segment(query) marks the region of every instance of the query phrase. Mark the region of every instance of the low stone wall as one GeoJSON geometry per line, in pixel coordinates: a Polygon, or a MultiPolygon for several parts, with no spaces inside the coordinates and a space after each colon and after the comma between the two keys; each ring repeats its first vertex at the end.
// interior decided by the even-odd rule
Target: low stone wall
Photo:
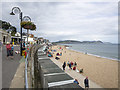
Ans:
{"type": "Polygon", "coordinates": [[[30,86],[33,88],[38,88],[38,86],[40,87],[42,86],[38,85],[37,81],[38,75],[37,77],[37,72],[38,72],[36,68],[37,68],[38,64],[37,66],[37,54],[36,54],[38,49],[41,47],[42,47],[42,45],[37,44],[33,45],[30,49],[29,57],[28,61],[29,59],[28,65],[30,68],[30,80],[31,78],[30,82],[30,86]]]}

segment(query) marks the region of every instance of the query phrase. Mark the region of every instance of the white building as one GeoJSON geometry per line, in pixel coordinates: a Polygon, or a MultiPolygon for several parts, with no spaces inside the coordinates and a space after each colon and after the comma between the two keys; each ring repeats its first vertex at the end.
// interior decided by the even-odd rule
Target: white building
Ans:
{"type": "Polygon", "coordinates": [[[11,37],[10,33],[7,33],[7,31],[0,29],[0,39],[3,44],[6,44],[7,42],[11,42],[11,37]]]}
{"type": "MultiPolygon", "coordinates": [[[[21,40],[21,34],[18,32],[16,32],[15,36],[11,36],[12,42],[16,43],[14,44],[19,44],[21,40]]],[[[25,39],[28,37],[26,36],[22,36],[22,40],[25,41],[25,39]]]]}

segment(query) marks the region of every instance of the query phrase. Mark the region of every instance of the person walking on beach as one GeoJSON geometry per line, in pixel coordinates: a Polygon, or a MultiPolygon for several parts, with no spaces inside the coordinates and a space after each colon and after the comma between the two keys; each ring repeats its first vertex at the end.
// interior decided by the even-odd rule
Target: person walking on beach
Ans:
{"type": "Polygon", "coordinates": [[[63,66],[63,70],[65,70],[66,64],[66,62],[64,62],[62,68],[63,66]]]}
{"type": "Polygon", "coordinates": [[[72,69],[71,67],[71,63],[69,63],[69,68],[72,69]]]}
{"type": "Polygon", "coordinates": [[[85,88],[85,90],[88,90],[89,86],[89,81],[87,76],[84,80],[85,88]]]}

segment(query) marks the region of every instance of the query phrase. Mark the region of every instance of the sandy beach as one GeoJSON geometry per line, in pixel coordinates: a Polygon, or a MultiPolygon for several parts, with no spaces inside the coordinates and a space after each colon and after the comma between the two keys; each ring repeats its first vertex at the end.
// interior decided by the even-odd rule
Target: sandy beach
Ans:
{"type": "Polygon", "coordinates": [[[62,52],[62,56],[57,56],[61,59],[57,60],[63,63],[65,60],[67,64],[68,61],[77,62],[77,69],[79,69],[83,68],[83,74],[81,75],[86,76],[88,76],[90,80],[94,81],[96,83],[102,87],[105,88],[118,88],[118,61],[112,60],[107,59],[103,58],[90,55],[89,55],[82,53],[67,49],[66,48],[65,46],[55,45],[57,46],[52,46],[51,50],[52,48],[52,50],[56,50],[56,52],[54,52],[53,57],[56,57],[56,53],[58,53],[62,52]],[[61,46],[61,50],[60,48],[61,46]]]}

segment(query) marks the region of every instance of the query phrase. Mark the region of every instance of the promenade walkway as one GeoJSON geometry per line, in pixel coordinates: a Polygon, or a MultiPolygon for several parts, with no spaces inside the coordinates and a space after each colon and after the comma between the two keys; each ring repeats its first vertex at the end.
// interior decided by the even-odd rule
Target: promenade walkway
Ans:
{"type": "MultiPolygon", "coordinates": [[[[73,70],[70,70],[67,66],[65,72],[66,73],[72,77],[72,78],[77,79],[78,79],[79,83],[79,84],[83,89],[84,87],[84,82],[85,76],[84,76],[77,72],[73,70]]],[[[90,88],[102,88],[102,87],[98,85],[94,82],[90,80],[89,79],[89,84],[90,88]]],[[[50,58],[52,61],[62,69],[62,63],[59,61],[53,58],[50,58]]]]}
{"type": "MultiPolygon", "coordinates": [[[[14,59],[11,59],[10,56],[7,60],[6,53],[6,48],[7,47],[3,46],[2,51],[2,88],[9,88],[12,80],[20,63],[19,64],[19,60],[23,57],[20,56],[20,54],[15,54],[14,52],[14,59]]],[[[14,46],[14,50],[18,50],[19,48],[19,46],[14,46]]]]}

